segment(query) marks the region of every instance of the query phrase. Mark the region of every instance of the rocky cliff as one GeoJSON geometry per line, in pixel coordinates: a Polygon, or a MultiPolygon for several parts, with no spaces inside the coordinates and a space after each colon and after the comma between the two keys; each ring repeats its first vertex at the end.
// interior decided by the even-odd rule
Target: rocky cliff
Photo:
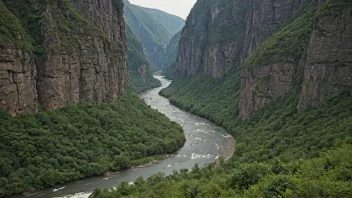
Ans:
{"type": "Polygon", "coordinates": [[[304,69],[304,77],[298,107],[299,111],[309,106],[317,106],[333,95],[344,91],[348,91],[352,93],[352,3],[347,1],[340,10],[330,13],[325,11],[329,9],[329,3],[322,7],[318,13],[315,23],[315,26],[310,41],[307,53],[307,60],[304,69]]]}
{"type": "Polygon", "coordinates": [[[16,29],[5,29],[12,35],[19,35],[12,39],[2,39],[1,50],[7,53],[1,53],[0,67],[2,80],[0,93],[1,109],[7,111],[14,115],[29,108],[34,108],[38,103],[48,109],[56,109],[72,103],[85,102],[95,102],[99,103],[103,101],[116,98],[125,92],[127,78],[125,36],[125,26],[123,16],[123,2],[112,0],[105,1],[89,0],[74,0],[68,1],[62,0],[45,3],[36,1],[6,1],[0,6],[9,13],[1,13],[6,17],[12,16],[18,23],[16,29]],[[25,38],[30,42],[27,48],[17,43],[23,43],[25,38]],[[35,34],[31,31],[33,26],[37,27],[39,34],[35,34]],[[27,16],[36,16],[35,20],[29,20],[27,16]],[[42,49],[39,54],[37,48],[42,49]],[[18,29],[25,30],[20,33],[18,29]]]}

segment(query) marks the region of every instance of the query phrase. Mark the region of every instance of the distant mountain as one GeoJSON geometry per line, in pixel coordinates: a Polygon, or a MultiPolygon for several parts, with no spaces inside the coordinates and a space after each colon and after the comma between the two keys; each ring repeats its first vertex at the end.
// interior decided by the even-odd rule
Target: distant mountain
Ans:
{"type": "Polygon", "coordinates": [[[151,65],[143,51],[143,45],[138,38],[132,31],[130,27],[126,25],[127,44],[128,54],[127,52],[128,78],[128,86],[134,90],[139,93],[151,88],[157,87],[161,85],[160,81],[154,78],[153,78],[151,65]]]}
{"type": "Polygon", "coordinates": [[[162,70],[164,76],[165,74],[166,78],[172,78],[175,67],[177,57],[179,42],[181,35],[181,31],[178,32],[178,33],[174,35],[169,44],[166,48],[166,54],[165,56],[162,70]]]}
{"type": "Polygon", "coordinates": [[[183,28],[185,22],[182,18],[154,9],[145,8],[131,4],[129,1],[125,0],[125,5],[124,14],[126,23],[131,27],[131,29],[137,36],[143,44],[145,54],[147,55],[155,69],[159,70],[162,68],[163,64],[164,57],[166,53],[166,47],[169,43],[172,37],[183,28]]]}

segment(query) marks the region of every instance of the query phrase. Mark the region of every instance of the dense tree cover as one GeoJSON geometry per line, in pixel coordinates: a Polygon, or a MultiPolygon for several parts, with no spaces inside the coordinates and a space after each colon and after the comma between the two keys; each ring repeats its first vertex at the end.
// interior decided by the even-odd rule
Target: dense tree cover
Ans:
{"type": "Polygon", "coordinates": [[[161,173],[154,175],[146,180],[139,178],[131,186],[124,182],[118,186],[117,190],[110,192],[107,190],[96,190],[91,197],[98,198],[133,197],[173,197],[177,198],[186,197],[188,198],[195,197],[209,198],[214,197],[246,197],[244,198],[263,197],[269,198],[276,197],[332,197],[347,198],[352,196],[352,174],[350,153],[352,152],[352,139],[350,138],[344,142],[338,142],[333,150],[323,153],[320,157],[307,160],[299,160],[294,162],[286,163],[277,160],[266,163],[261,162],[245,163],[234,166],[233,164],[221,161],[220,164],[211,164],[200,170],[196,164],[191,171],[184,169],[179,172],[175,171],[172,175],[166,176],[161,173]]]}
{"type": "Polygon", "coordinates": [[[33,189],[39,189],[90,176],[102,174],[110,170],[118,170],[129,167],[140,159],[149,156],[173,152],[182,145],[185,139],[181,127],[158,112],[150,108],[134,94],[128,94],[114,101],[98,105],[84,104],[77,104],[54,111],[47,111],[41,110],[37,113],[27,113],[14,118],[5,113],[0,113],[0,197],[33,189]]]}
{"type": "Polygon", "coordinates": [[[132,31],[130,27],[126,25],[127,48],[128,50],[127,58],[128,72],[128,86],[132,89],[138,93],[145,91],[149,89],[161,86],[161,82],[153,77],[151,65],[144,53],[143,49],[143,45],[132,31]]]}

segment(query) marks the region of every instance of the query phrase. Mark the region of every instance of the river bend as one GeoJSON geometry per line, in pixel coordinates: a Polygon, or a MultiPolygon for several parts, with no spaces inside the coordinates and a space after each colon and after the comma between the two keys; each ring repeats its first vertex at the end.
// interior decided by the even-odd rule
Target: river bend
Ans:
{"type": "MultiPolygon", "coordinates": [[[[175,154],[157,164],[150,167],[124,170],[120,174],[109,177],[104,176],[85,179],[69,183],[53,188],[40,191],[36,194],[28,197],[35,198],[47,198],[51,197],[60,198],[86,198],[97,188],[103,189],[108,188],[112,189],[123,181],[132,182],[136,180],[140,176],[147,178],[158,172],[163,172],[167,175],[172,174],[174,170],[178,170],[186,168],[191,169],[196,162],[200,167],[213,162],[222,155],[228,157],[232,154],[234,146],[234,139],[221,128],[206,120],[181,110],[169,103],[169,100],[157,94],[160,90],[170,85],[171,81],[167,80],[160,76],[154,76],[162,82],[162,86],[158,88],[153,89],[142,94],[140,96],[145,102],[153,108],[164,114],[170,119],[178,123],[183,127],[186,139],[184,146],[178,150],[175,154]]],[[[21,198],[26,197],[23,195],[17,195],[12,198],[21,198]]]]}

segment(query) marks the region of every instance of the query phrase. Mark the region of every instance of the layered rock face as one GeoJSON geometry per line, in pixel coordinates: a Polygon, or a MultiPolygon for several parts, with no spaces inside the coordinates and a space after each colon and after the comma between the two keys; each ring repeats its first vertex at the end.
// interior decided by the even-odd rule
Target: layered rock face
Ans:
{"type": "Polygon", "coordinates": [[[8,112],[13,116],[19,113],[24,111],[36,109],[37,98],[38,100],[36,85],[36,79],[37,75],[34,60],[30,58],[29,54],[26,53],[21,50],[10,44],[6,46],[0,47],[0,110],[8,112]]]}
{"type": "Polygon", "coordinates": [[[307,61],[305,66],[304,79],[298,107],[299,111],[309,106],[316,106],[322,103],[329,97],[342,91],[346,90],[352,92],[352,10],[351,4],[345,7],[341,12],[332,16],[320,16],[313,31],[307,54],[307,61]]]}
{"type": "MultiPolygon", "coordinates": [[[[38,93],[39,104],[48,109],[56,109],[72,103],[85,102],[93,102],[99,103],[106,100],[114,99],[125,92],[127,78],[126,55],[126,44],[125,27],[123,16],[123,5],[122,1],[72,0],[71,3],[66,1],[57,1],[46,4],[44,9],[40,10],[42,13],[42,30],[43,42],[42,47],[46,49],[46,54],[45,58],[30,58],[24,54],[22,56],[18,47],[13,49],[5,49],[3,50],[11,54],[6,57],[1,57],[1,62],[6,62],[14,67],[22,67],[22,69],[17,69],[16,72],[21,73],[21,81],[24,92],[18,89],[19,94],[15,97],[11,97],[7,94],[0,95],[0,101],[5,101],[1,109],[9,111],[14,115],[27,106],[36,106],[37,98],[38,93]],[[19,101],[17,107],[9,107],[11,101],[19,101]],[[28,96],[26,102],[21,102],[22,95],[28,96]]],[[[40,2],[32,1],[33,6],[38,6],[40,2]]],[[[3,79],[7,78],[10,82],[12,77],[6,77],[4,73],[3,79]]],[[[16,84],[15,80],[12,81],[16,84]]]]}

